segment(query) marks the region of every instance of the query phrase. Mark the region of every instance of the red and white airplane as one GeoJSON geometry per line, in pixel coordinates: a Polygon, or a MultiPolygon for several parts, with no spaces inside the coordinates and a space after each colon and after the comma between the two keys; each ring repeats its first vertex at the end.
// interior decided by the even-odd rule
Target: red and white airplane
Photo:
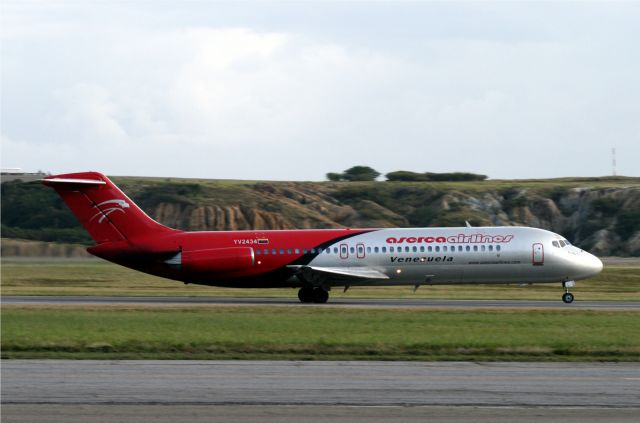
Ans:
{"type": "Polygon", "coordinates": [[[505,283],[562,283],[566,293],[561,297],[565,303],[571,303],[575,297],[568,291],[577,281],[599,274],[603,266],[598,258],[572,245],[560,235],[544,230],[527,227],[487,227],[364,229],[189,232],[172,229],[157,223],[146,214],[105,176],[96,172],[53,175],[42,180],[44,184],[54,188],[97,244],[87,249],[91,254],[121,265],[154,275],[188,283],[241,288],[299,287],[298,296],[301,302],[326,303],[331,288],[364,285],[414,285],[505,283]]]}

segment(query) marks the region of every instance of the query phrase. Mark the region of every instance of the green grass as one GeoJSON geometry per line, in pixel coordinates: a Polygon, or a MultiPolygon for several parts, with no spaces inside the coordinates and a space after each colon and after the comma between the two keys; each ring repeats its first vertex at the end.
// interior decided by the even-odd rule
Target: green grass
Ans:
{"type": "MultiPolygon", "coordinates": [[[[183,284],[179,282],[155,277],[102,261],[11,261],[3,260],[1,270],[1,290],[3,295],[109,295],[132,296],[229,296],[252,297],[296,297],[296,289],[235,289],[183,284]]],[[[344,294],[339,287],[331,291],[332,298],[431,298],[454,299],[522,299],[559,300],[562,290],[559,283],[531,285],[522,287],[515,285],[468,285],[422,286],[413,294],[413,287],[353,287],[344,294]]],[[[640,266],[637,261],[630,264],[606,265],[604,271],[596,277],[586,281],[579,281],[573,291],[577,300],[640,300],[640,266]]]]}
{"type": "Polygon", "coordinates": [[[4,306],[2,310],[2,358],[72,358],[225,359],[323,359],[336,360],[359,359],[398,360],[575,360],[640,361],[640,313],[633,311],[600,311],[578,310],[546,311],[498,310],[472,311],[355,310],[326,307],[211,307],[186,308],[118,307],[85,308],[4,306]]]}

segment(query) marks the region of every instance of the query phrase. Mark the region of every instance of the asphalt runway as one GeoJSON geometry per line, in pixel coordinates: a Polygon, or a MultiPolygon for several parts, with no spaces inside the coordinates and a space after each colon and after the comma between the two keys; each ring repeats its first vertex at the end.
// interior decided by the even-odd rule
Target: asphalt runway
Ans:
{"type": "Polygon", "coordinates": [[[583,309],[622,310],[640,310],[640,302],[628,301],[581,301],[577,300],[571,304],[565,304],[559,299],[555,301],[507,300],[452,300],[430,299],[330,299],[328,304],[302,304],[295,298],[257,298],[235,297],[124,297],[113,296],[1,296],[2,305],[91,305],[95,306],[134,305],[175,306],[219,305],[238,306],[254,306],[258,305],[273,306],[287,306],[322,307],[331,306],[353,308],[448,308],[456,309],[511,308],[566,309],[576,308],[583,309]]]}
{"type": "Polygon", "coordinates": [[[298,421],[354,421],[383,422],[396,417],[406,421],[456,421],[472,419],[477,422],[516,421],[636,421],[640,408],[640,365],[624,363],[581,363],[345,362],[237,361],[91,361],[55,360],[3,360],[2,365],[2,422],[37,421],[192,421],[277,422],[298,421]]]}

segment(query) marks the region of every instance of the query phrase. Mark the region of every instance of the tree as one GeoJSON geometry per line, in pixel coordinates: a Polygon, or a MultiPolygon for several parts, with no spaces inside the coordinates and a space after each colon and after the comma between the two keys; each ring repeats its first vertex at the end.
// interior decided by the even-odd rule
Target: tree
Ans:
{"type": "Polygon", "coordinates": [[[343,174],[343,179],[350,181],[374,181],[381,174],[369,166],[354,166],[349,169],[345,170],[343,174]]]}
{"type": "Polygon", "coordinates": [[[463,172],[441,173],[433,173],[431,172],[419,173],[408,171],[403,171],[401,170],[388,173],[385,175],[388,181],[411,181],[415,182],[418,181],[481,181],[489,178],[485,175],[463,172]]]}
{"type": "Polygon", "coordinates": [[[327,173],[326,176],[329,181],[342,181],[344,175],[345,174],[329,172],[331,173],[327,173]]]}
{"type": "Polygon", "coordinates": [[[395,171],[388,173],[385,175],[388,181],[425,181],[429,180],[428,176],[423,173],[419,173],[408,171],[395,171]]]}

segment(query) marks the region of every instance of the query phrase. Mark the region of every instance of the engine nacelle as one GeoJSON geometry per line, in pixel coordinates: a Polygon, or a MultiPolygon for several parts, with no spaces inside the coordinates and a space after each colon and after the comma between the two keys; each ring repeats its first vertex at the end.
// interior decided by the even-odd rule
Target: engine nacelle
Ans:
{"type": "Polygon", "coordinates": [[[182,251],[181,255],[180,264],[181,269],[188,272],[207,273],[219,273],[243,270],[252,267],[255,262],[255,258],[253,248],[249,247],[233,247],[229,248],[221,248],[191,251],[182,251]]]}

